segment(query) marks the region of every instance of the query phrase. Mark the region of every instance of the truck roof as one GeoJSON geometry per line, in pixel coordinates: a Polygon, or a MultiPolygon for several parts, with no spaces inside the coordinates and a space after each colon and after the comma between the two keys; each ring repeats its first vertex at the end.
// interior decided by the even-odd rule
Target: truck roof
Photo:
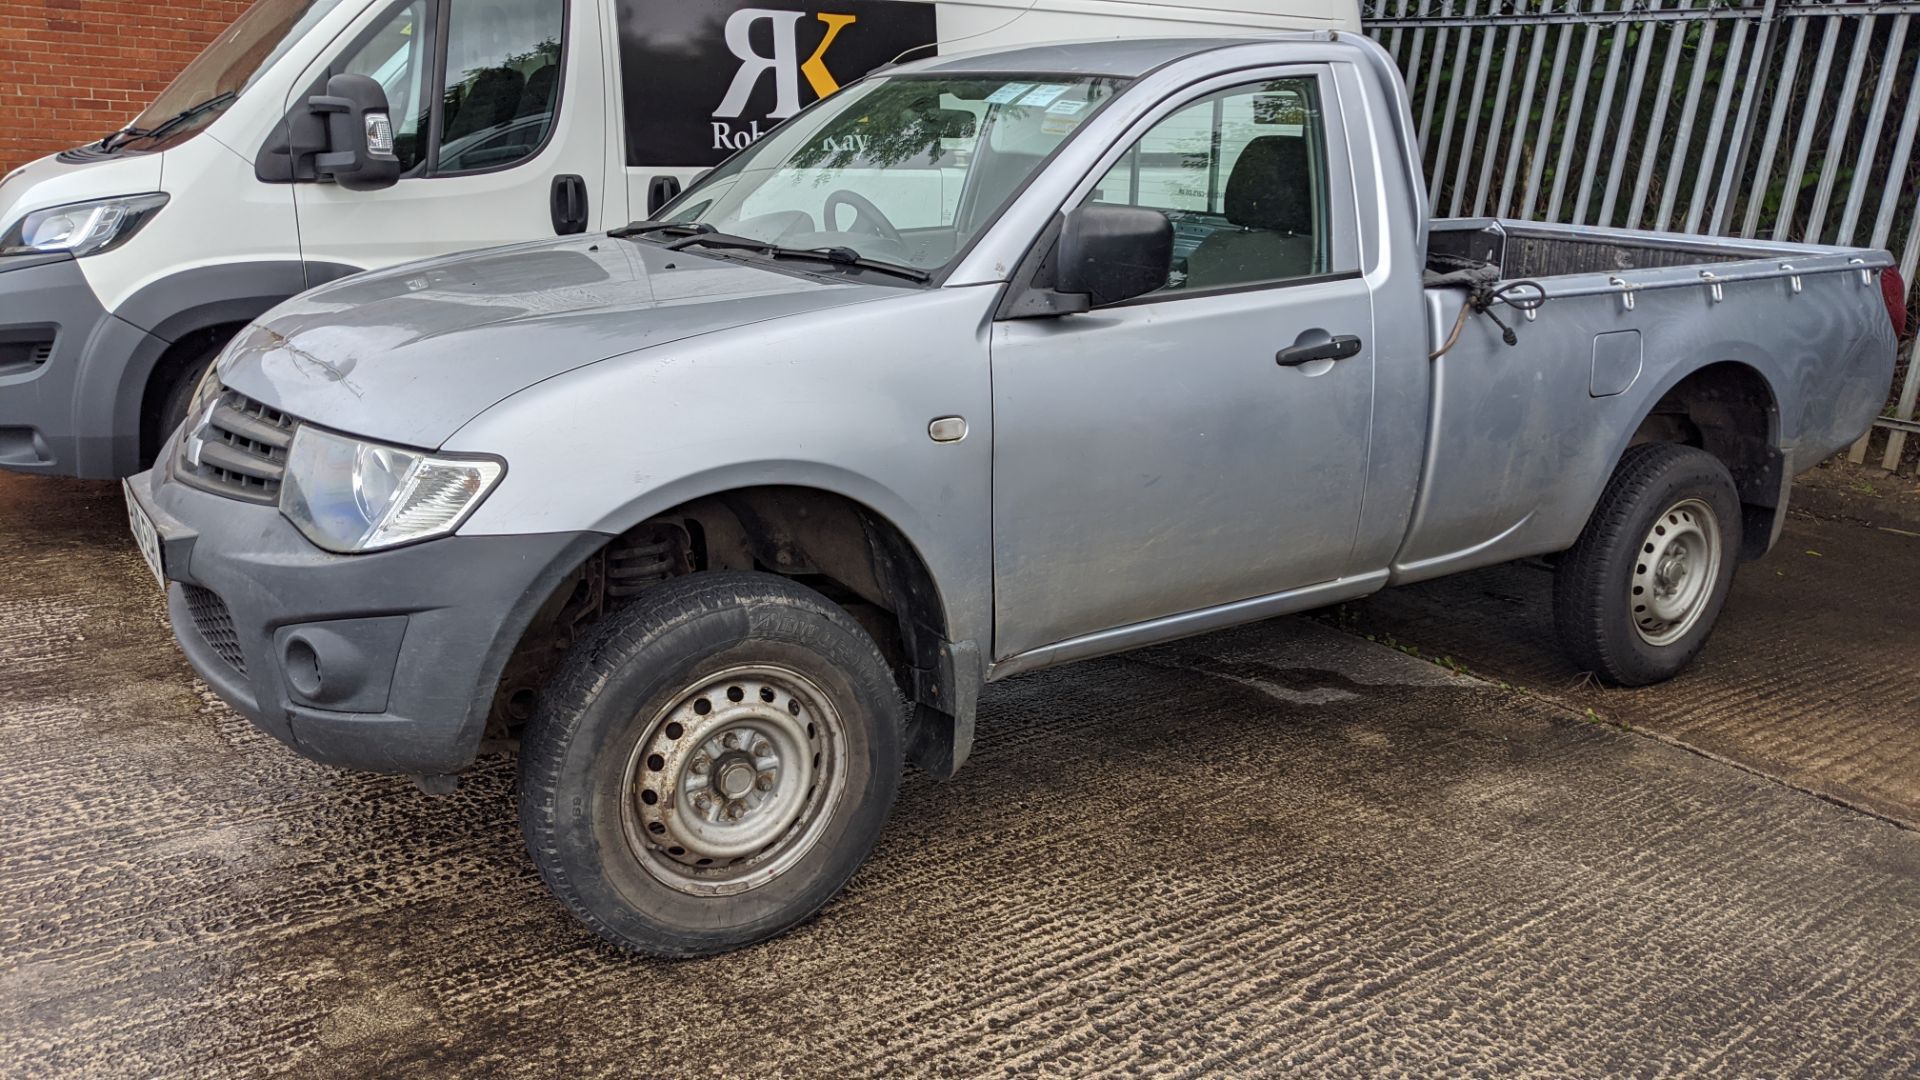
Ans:
{"type": "Polygon", "coordinates": [[[1137,78],[1165,64],[1208,51],[1273,40],[1324,41],[1330,36],[1326,31],[1288,31],[1228,37],[1171,37],[1072,41],[973,51],[908,62],[889,70],[894,73],[959,75],[984,74],[1044,73],[1137,78]]]}

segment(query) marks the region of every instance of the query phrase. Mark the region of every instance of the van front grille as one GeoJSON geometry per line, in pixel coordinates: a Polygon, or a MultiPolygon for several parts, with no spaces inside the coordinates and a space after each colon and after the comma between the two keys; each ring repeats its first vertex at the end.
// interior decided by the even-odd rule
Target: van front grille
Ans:
{"type": "Polygon", "coordinates": [[[215,405],[203,415],[189,418],[190,429],[181,446],[175,474],[183,482],[212,493],[248,501],[271,504],[278,501],[288,450],[299,421],[230,389],[223,389],[215,405]]]}

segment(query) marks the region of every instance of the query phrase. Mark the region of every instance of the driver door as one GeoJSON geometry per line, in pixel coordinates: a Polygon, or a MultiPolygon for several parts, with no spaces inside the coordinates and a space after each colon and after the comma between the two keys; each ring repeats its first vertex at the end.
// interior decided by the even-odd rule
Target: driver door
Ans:
{"type": "Polygon", "coordinates": [[[1076,200],[1159,209],[1176,231],[1174,272],[1161,290],[1084,314],[1000,321],[992,332],[996,660],[1087,635],[1133,627],[1126,644],[1169,634],[1149,625],[1158,620],[1338,579],[1348,565],[1358,525],[1369,449],[1374,375],[1372,299],[1360,267],[1351,173],[1330,74],[1308,66],[1219,78],[1163,106],[1089,178],[1076,200]],[[1360,343],[1346,358],[1289,364],[1285,349],[1324,342],[1348,336],[1360,343]]]}
{"type": "Polygon", "coordinates": [[[303,254],[307,262],[370,269],[450,252],[522,242],[601,227],[607,138],[596,5],[557,0],[404,0],[374,11],[344,38],[346,45],[299,81],[290,109],[336,73],[365,74],[381,83],[389,99],[404,176],[396,185],[382,191],[354,192],[329,183],[294,185],[303,254]]]}

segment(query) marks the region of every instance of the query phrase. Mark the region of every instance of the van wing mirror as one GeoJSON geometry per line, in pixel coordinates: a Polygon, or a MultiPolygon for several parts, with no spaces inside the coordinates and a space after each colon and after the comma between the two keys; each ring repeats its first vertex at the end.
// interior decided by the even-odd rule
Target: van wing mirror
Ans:
{"type": "Polygon", "coordinates": [[[647,203],[647,219],[654,219],[660,210],[679,196],[682,190],[682,184],[678,177],[670,175],[659,175],[651,178],[648,188],[647,203]]]}
{"type": "Polygon", "coordinates": [[[1063,294],[1086,296],[1094,307],[1116,303],[1154,291],[1166,285],[1172,268],[1174,234],[1170,219],[1158,211],[1127,206],[1095,205],[1081,206],[1065,214],[1057,249],[1056,291],[1063,294]]]}
{"type": "Polygon", "coordinates": [[[323,122],[326,148],[313,157],[316,179],[331,180],[346,189],[357,191],[379,190],[396,185],[402,171],[395,147],[395,130],[384,88],[370,76],[343,73],[329,78],[325,93],[309,98],[306,110],[323,122]]]}
{"type": "Polygon", "coordinates": [[[336,75],[329,79],[323,92],[298,103],[273,131],[256,156],[256,176],[265,183],[335,182],[351,190],[378,190],[396,184],[402,170],[396,151],[395,132],[384,90],[376,80],[362,75],[336,75]]]}

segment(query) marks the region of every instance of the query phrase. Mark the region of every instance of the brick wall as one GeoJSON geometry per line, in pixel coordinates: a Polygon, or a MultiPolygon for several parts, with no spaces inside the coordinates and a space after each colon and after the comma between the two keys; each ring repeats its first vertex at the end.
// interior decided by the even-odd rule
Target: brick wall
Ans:
{"type": "Polygon", "coordinates": [[[186,0],[152,3],[131,0],[0,0],[0,173],[52,152],[97,139],[128,122],[220,31],[249,6],[250,0],[186,0]]]}

